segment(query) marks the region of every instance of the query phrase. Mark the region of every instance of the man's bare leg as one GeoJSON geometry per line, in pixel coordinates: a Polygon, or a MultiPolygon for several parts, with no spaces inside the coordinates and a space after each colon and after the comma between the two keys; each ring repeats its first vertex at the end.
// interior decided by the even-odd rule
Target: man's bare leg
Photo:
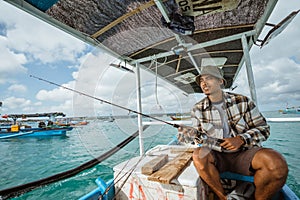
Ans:
{"type": "Polygon", "coordinates": [[[226,196],[225,195],[224,190],[220,181],[220,177],[219,173],[214,164],[214,159],[212,155],[210,153],[211,150],[207,148],[198,148],[194,151],[193,156],[193,160],[195,167],[197,171],[200,176],[204,181],[214,192],[219,198],[221,200],[226,200],[226,196]]]}
{"type": "Polygon", "coordinates": [[[265,200],[269,199],[273,196],[282,188],[286,181],[288,172],[288,167],[286,162],[282,155],[275,151],[271,149],[262,149],[256,153],[252,161],[252,167],[255,171],[254,179],[254,183],[256,187],[255,194],[255,200],[265,200]]]}

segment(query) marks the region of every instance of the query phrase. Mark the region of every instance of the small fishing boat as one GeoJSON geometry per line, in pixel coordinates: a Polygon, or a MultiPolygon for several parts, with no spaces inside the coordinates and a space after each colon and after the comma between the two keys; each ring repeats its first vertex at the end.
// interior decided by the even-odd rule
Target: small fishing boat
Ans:
{"type": "Polygon", "coordinates": [[[0,127],[0,139],[5,139],[19,137],[27,137],[48,136],[61,136],[66,135],[66,131],[70,131],[74,128],[70,127],[67,127],[55,125],[53,122],[57,116],[66,116],[62,113],[56,113],[58,112],[54,113],[46,113],[24,114],[15,114],[5,115],[6,120],[7,119],[12,119],[13,121],[12,123],[2,124],[0,127]],[[37,126],[38,127],[33,127],[29,125],[25,124],[23,124],[16,120],[20,119],[25,120],[23,119],[30,118],[31,121],[39,121],[37,126]],[[39,118],[43,118],[45,117],[49,118],[47,124],[39,118]],[[34,118],[38,118],[39,119],[34,119],[34,118]]]}
{"type": "Polygon", "coordinates": [[[283,110],[281,110],[279,111],[283,114],[300,114],[300,107],[288,107],[283,110]]]}
{"type": "Polygon", "coordinates": [[[109,122],[114,122],[115,120],[116,119],[112,116],[110,116],[104,121],[109,122]]]}
{"type": "MultiPolygon", "coordinates": [[[[299,11],[294,12],[271,29],[264,38],[258,39],[266,25],[270,25],[267,21],[278,0],[212,1],[197,1],[187,0],[165,1],[157,0],[145,1],[141,0],[127,1],[92,1],[85,3],[80,0],[72,1],[66,0],[54,1],[4,0],[7,2],[39,18],[92,45],[99,47],[104,51],[125,63],[135,67],[130,73],[134,72],[136,76],[137,110],[139,130],[114,148],[101,156],[76,168],[45,179],[0,191],[1,197],[13,197],[41,186],[69,177],[97,164],[119,150],[139,135],[140,151],[140,156],[123,161],[114,167],[114,178],[106,182],[100,177],[95,180],[97,185],[94,190],[83,196],[80,200],[99,199],[199,199],[203,200],[214,199],[214,195],[199,177],[191,160],[191,156],[194,146],[181,145],[175,140],[165,145],[159,145],[144,153],[143,138],[143,131],[152,121],[147,124],[141,118],[149,116],[142,113],[141,94],[140,70],[144,69],[171,84],[186,95],[202,92],[194,78],[199,74],[203,66],[212,65],[223,67],[224,75],[226,82],[225,89],[230,89],[242,67],[245,63],[251,97],[255,103],[257,99],[249,51],[254,44],[263,47],[269,43],[271,39],[281,32],[299,11]],[[155,67],[153,63],[160,64],[155,67]]],[[[237,174],[225,173],[220,175],[224,181],[224,187],[230,192],[234,192],[238,195],[239,191],[253,193],[253,177],[243,176],[237,174]]],[[[299,198],[286,184],[277,195],[287,200],[299,198]]],[[[105,103],[110,102],[65,87],[46,80],[45,82],[61,87],[105,103]]],[[[169,122],[163,121],[166,125],[178,126],[169,122]]],[[[157,121],[162,121],[156,118],[151,118],[157,121]]],[[[45,81],[41,78],[35,77],[40,80],[45,81]]],[[[119,107],[115,104],[109,104],[119,107]]]]}
{"type": "Polygon", "coordinates": [[[180,120],[189,120],[192,118],[190,116],[186,114],[185,115],[179,114],[175,114],[177,115],[172,115],[169,117],[173,120],[177,120],[175,121],[180,120]]]}
{"type": "Polygon", "coordinates": [[[70,131],[74,128],[72,127],[63,127],[55,126],[40,128],[21,128],[17,125],[12,125],[12,126],[5,128],[1,128],[0,135],[0,139],[14,138],[17,137],[28,137],[47,136],[61,136],[66,135],[67,131],[70,131]]]}

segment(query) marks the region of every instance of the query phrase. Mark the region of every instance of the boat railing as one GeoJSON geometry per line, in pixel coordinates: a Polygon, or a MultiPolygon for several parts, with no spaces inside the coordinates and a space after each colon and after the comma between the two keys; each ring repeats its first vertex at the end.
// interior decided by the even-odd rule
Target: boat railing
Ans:
{"type": "Polygon", "coordinates": [[[172,124],[178,124],[191,125],[192,123],[192,121],[190,120],[177,120],[175,121],[168,121],[163,122],[159,121],[143,121],[143,125],[166,125],[166,123],[165,122],[172,124]]]}
{"type": "MultiPolygon", "coordinates": [[[[284,117],[285,118],[281,117],[277,118],[266,118],[267,122],[300,122],[300,117],[288,117],[290,118],[284,117]]],[[[172,124],[177,124],[192,125],[192,121],[190,120],[178,120],[174,121],[165,121],[172,124]]],[[[143,125],[165,125],[166,123],[159,121],[143,121],[143,125]]]]}
{"type": "Polygon", "coordinates": [[[300,117],[292,117],[288,118],[267,118],[266,120],[269,122],[300,122],[300,117]]]}

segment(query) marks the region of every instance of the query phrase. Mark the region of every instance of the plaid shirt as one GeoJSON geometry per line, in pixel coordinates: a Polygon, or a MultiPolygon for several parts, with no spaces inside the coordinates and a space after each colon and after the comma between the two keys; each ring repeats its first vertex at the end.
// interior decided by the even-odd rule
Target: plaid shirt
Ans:
{"type": "MultiPolygon", "coordinates": [[[[261,142],[266,140],[270,134],[270,128],[265,119],[259,111],[253,102],[248,97],[241,95],[227,92],[223,92],[224,100],[223,109],[224,109],[228,119],[228,123],[230,130],[230,136],[234,137],[238,135],[242,136],[245,142],[245,147],[257,146],[261,146],[261,142]]],[[[191,112],[193,127],[197,129],[200,132],[205,133],[209,136],[213,137],[222,138],[223,137],[222,128],[222,120],[218,111],[215,107],[213,107],[209,99],[206,97],[199,102],[195,104],[191,112]]]]}

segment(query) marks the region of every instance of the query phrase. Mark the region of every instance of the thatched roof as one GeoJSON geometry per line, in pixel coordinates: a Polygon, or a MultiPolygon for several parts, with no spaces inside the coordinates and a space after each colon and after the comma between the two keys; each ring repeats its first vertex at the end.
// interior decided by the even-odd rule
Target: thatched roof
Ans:
{"type": "MultiPolygon", "coordinates": [[[[158,74],[162,77],[188,93],[199,92],[200,90],[196,83],[190,80],[200,72],[195,68],[195,64],[191,59],[190,54],[200,69],[204,64],[205,58],[218,58],[225,60],[222,64],[227,82],[226,88],[231,87],[232,83],[241,67],[243,59],[243,52],[241,40],[241,36],[228,40],[229,36],[249,32],[246,36],[249,48],[253,45],[277,1],[278,0],[221,0],[216,2],[235,4],[235,7],[211,13],[194,17],[194,23],[195,29],[192,35],[185,36],[179,34],[182,44],[179,44],[178,36],[176,39],[173,31],[162,24],[162,12],[153,0],[149,1],[141,0],[52,0],[52,4],[49,5],[49,1],[26,0],[18,4],[10,0],[7,1],[22,8],[59,27],[84,40],[88,39],[91,43],[95,42],[94,44],[100,43],[124,59],[130,61],[147,57],[153,55],[159,55],[164,52],[172,52],[173,49],[175,54],[157,58],[157,61],[165,64],[158,67],[158,74]],[[189,44],[206,44],[203,48],[195,49],[189,44]],[[34,9],[44,12],[43,14],[35,13],[34,9]],[[206,46],[208,41],[213,41],[211,45],[206,46]],[[249,33],[252,29],[254,32],[249,33]]],[[[183,15],[178,3],[189,0],[161,0],[162,4],[164,5],[169,16],[173,13],[177,13],[183,15]]],[[[155,71],[154,65],[151,65],[151,60],[143,61],[139,60],[143,65],[155,71]]],[[[195,7],[204,1],[200,0],[194,2],[198,3],[195,7]]]]}

